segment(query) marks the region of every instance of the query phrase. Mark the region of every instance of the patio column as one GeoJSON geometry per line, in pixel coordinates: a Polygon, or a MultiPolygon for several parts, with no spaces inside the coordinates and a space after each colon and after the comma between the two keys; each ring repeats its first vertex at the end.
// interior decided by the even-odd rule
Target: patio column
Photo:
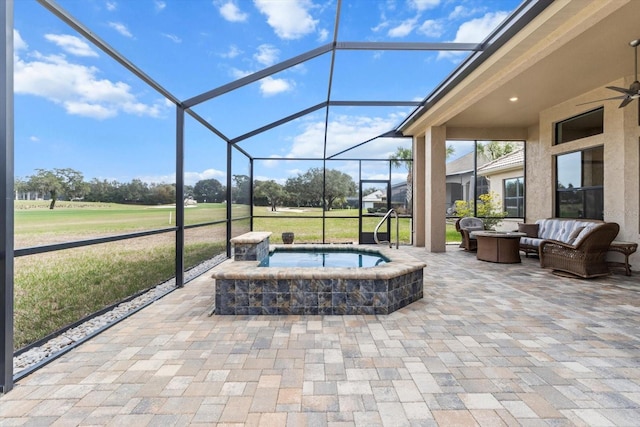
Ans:
{"type": "Polygon", "coordinates": [[[412,153],[413,161],[413,226],[413,241],[415,246],[420,247],[425,247],[425,198],[421,196],[425,195],[425,140],[424,136],[414,136],[413,141],[412,153]]]}
{"type": "Polygon", "coordinates": [[[427,128],[425,134],[424,154],[425,170],[424,189],[425,247],[431,252],[444,252],[446,248],[446,126],[441,126],[427,128]]]}

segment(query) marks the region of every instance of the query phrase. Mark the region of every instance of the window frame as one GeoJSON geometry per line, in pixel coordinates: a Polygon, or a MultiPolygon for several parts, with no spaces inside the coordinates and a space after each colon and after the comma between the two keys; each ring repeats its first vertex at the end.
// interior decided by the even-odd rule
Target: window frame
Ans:
{"type": "MultiPolygon", "coordinates": [[[[555,155],[555,217],[562,218],[575,218],[603,220],[604,214],[604,145],[600,145],[555,155]],[[576,153],[580,153],[580,185],[560,189],[558,161],[560,157],[576,153]],[[587,163],[585,160],[585,153],[595,150],[601,150],[601,163],[599,184],[595,185],[584,185],[585,179],[585,166],[587,163]],[[577,210],[582,214],[574,215],[563,215],[563,205],[562,201],[569,193],[573,193],[582,205],[582,209],[577,210]],[[590,199],[597,202],[598,206],[592,205],[588,206],[590,199]],[[588,212],[599,212],[597,215],[593,215],[588,212]]],[[[593,175],[591,175],[588,181],[593,182],[593,175]]],[[[588,162],[591,164],[598,162],[593,160],[588,162]]],[[[591,168],[592,173],[594,168],[591,168]]]]}
{"type": "Polygon", "coordinates": [[[503,207],[505,212],[507,212],[507,218],[524,218],[525,188],[525,180],[523,175],[518,177],[506,178],[502,180],[503,200],[503,207]],[[516,191],[516,196],[507,196],[507,184],[511,181],[515,181],[516,191]],[[508,212],[508,208],[507,200],[516,200],[516,215],[512,215],[508,212]]]}
{"type": "Polygon", "coordinates": [[[600,135],[604,133],[604,107],[599,107],[554,123],[554,145],[559,145],[591,136],[600,135]],[[595,131],[590,131],[583,129],[581,133],[576,133],[572,134],[568,132],[563,132],[564,125],[566,126],[588,120],[598,120],[597,127],[592,127],[587,129],[598,129],[595,131]]]}

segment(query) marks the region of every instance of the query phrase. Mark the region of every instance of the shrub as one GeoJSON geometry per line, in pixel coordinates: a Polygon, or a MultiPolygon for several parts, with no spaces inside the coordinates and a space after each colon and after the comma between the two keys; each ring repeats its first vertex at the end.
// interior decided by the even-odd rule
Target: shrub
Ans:
{"type": "Polygon", "coordinates": [[[456,210],[459,217],[469,217],[474,216],[474,210],[477,217],[482,218],[486,229],[488,230],[492,230],[506,217],[507,212],[503,211],[499,197],[495,192],[490,192],[478,196],[478,201],[477,210],[474,209],[474,201],[468,201],[459,200],[455,202],[456,210]]]}

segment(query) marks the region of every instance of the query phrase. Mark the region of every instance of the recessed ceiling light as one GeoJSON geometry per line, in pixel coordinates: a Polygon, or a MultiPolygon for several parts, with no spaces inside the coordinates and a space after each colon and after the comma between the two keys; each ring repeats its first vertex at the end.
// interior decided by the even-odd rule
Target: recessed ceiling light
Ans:
{"type": "Polygon", "coordinates": [[[514,102],[518,101],[518,97],[514,96],[510,98],[509,97],[509,101],[514,102]]]}

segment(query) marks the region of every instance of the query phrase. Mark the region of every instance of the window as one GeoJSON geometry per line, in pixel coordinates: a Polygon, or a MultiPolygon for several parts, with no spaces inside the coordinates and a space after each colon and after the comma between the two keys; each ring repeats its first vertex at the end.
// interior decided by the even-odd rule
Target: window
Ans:
{"type": "Polygon", "coordinates": [[[556,156],[556,174],[557,178],[556,189],[556,217],[569,218],[603,219],[603,183],[604,179],[603,146],[556,156]]]}
{"type": "Polygon", "coordinates": [[[477,199],[480,195],[489,193],[489,182],[485,176],[477,176],[476,183],[476,197],[477,199]]]}
{"type": "Polygon", "coordinates": [[[503,182],[503,192],[504,196],[503,205],[508,217],[524,217],[524,177],[505,179],[503,182]]]}
{"type": "Polygon", "coordinates": [[[555,124],[555,145],[560,144],[591,136],[604,133],[604,110],[602,107],[595,110],[590,111],[568,119],[555,124]]]}

